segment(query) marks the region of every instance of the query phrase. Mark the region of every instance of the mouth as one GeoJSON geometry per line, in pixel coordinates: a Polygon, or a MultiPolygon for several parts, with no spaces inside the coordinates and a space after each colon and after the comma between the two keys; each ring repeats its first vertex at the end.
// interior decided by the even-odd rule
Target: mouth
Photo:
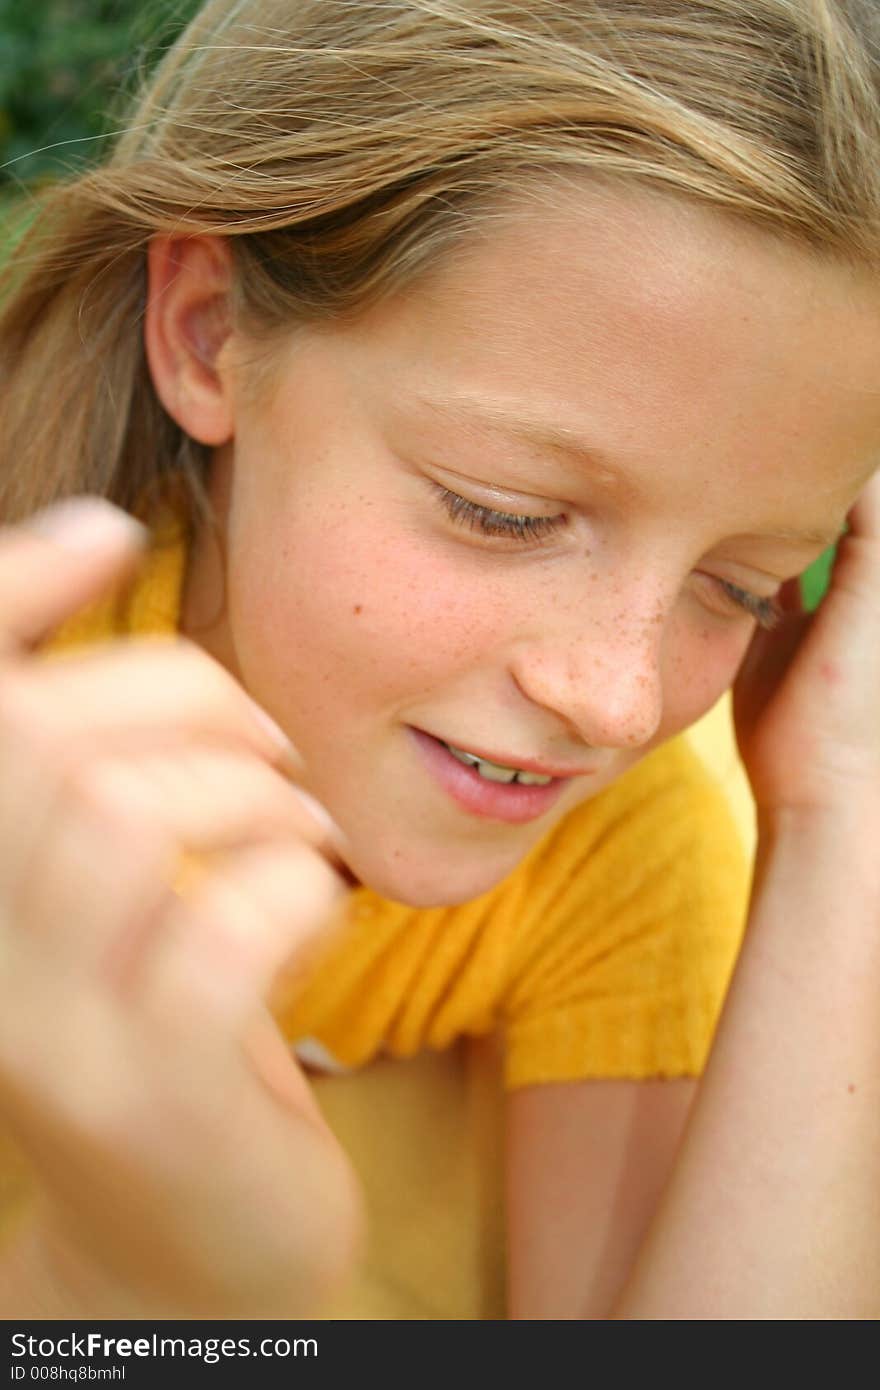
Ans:
{"type": "Polygon", "coordinates": [[[474,816],[514,824],[526,823],[545,815],[558,800],[572,780],[570,776],[555,776],[521,766],[508,766],[459,748],[410,725],[409,731],[414,740],[424,765],[436,784],[462,809],[474,816]]]}

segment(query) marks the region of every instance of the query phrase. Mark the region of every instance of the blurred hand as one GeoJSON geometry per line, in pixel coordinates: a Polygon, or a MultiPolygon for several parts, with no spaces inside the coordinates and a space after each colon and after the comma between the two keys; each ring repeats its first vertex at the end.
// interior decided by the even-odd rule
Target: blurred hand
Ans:
{"type": "Polygon", "coordinates": [[[360,1221],[359,1196],[347,1163],[265,1008],[275,974],[332,924],[346,895],[337,840],[295,785],[298,758],[225,669],[189,642],[176,638],[120,642],[46,660],[35,649],[61,622],[133,569],[143,540],[117,510],[98,502],[56,508],[0,535],[0,1114],[30,1160],[42,1192],[30,1235],[50,1281],[74,1316],[298,1316],[311,1311],[353,1258],[360,1221]]]}

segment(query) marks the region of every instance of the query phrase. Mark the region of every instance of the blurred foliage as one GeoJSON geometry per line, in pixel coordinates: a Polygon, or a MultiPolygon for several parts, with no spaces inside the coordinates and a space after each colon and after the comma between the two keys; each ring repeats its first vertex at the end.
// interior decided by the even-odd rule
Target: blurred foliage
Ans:
{"type": "Polygon", "coordinates": [[[99,137],[111,130],[138,73],[144,70],[176,36],[199,6],[199,0],[0,0],[0,192],[11,185],[41,180],[75,169],[100,157],[104,143],[99,137]]]}
{"type": "Polygon", "coordinates": [[[824,553],[802,576],[801,585],[805,607],[810,611],[814,610],[818,606],[827,590],[836,553],[836,546],[824,553]]]}

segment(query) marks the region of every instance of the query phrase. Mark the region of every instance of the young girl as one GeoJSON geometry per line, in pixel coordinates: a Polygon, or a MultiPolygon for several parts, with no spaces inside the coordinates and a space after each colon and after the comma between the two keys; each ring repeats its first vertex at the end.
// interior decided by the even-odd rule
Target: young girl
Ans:
{"type": "Polygon", "coordinates": [[[873,3],[478,0],[211,0],[161,65],[107,165],[54,192],[9,269],[2,328],[3,534],[0,544],[0,890],[4,1000],[0,1023],[0,1111],[28,1183],[9,1176],[2,1304],[6,1316],[285,1317],[342,1310],[359,1317],[875,1317],[880,1309],[880,861],[880,497],[878,493],[880,304],[880,38],[873,3]],[[683,735],[734,682],[738,741],[757,807],[758,851],[746,932],[720,1024],[717,1018],[746,920],[747,870],[724,794],[683,735]],[[814,619],[799,611],[797,577],[846,527],[828,597],[814,619]],[[492,1149],[501,1081],[506,1093],[502,1156],[492,1149]]]}

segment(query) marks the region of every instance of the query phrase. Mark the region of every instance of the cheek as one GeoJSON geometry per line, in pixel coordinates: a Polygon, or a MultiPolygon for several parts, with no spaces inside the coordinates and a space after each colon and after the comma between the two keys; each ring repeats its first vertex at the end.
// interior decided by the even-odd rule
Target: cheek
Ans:
{"type": "Polygon", "coordinates": [[[682,621],[671,630],[664,667],[664,705],[663,738],[669,737],[692,724],[710,709],[732,683],[751,640],[751,629],[747,623],[733,625],[686,623],[682,621]]]}
{"type": "Polygon", "coordinates": [[[369,690],[372,700],[407,698],[434,689],[438,679],[470,666],[497,640],[506,606],[483,575],[474,573],[406,529],[386,526],[378,533],[370,507],[336,509],[332,527],[308,527],[294,520],[279,529],[282,538],[274,545],[258,546],[243,535],[239,539],[239,554],[250,558],[230,567],[239,580],[230,596],[230,613],[251,672],[258,664],[266,675],[273,666],[275,681],[306,669],[310,686],[323,685],[331,699],[344,669],[346,699],[357,690],[369,690]],[[308,654],[307,668],[299,654],[308,654]]]}

